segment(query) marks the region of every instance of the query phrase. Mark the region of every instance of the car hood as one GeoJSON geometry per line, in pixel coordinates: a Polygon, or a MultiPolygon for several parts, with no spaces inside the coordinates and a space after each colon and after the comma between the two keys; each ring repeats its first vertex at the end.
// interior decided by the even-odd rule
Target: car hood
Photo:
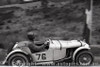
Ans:
{"type": "Polygon", "coordinates": [[[61,48],[59,49],[64,48],[71,48],[78,47],[82,46],[82,45],[81,41],[75,40],[66,41],[64,40],[52,40],[53,46],[55,48],[61,48]]]}

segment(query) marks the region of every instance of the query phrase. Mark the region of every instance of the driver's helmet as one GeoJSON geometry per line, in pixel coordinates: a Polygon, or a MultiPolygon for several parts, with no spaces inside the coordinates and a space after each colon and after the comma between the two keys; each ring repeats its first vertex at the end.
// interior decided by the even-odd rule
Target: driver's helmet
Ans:
{"type": "Polygon", "coordinates": [[[35,36],[33,32],[29,32],[27,35],[28,39],[32,41],[34,41],[35,37],[35,36]]]}

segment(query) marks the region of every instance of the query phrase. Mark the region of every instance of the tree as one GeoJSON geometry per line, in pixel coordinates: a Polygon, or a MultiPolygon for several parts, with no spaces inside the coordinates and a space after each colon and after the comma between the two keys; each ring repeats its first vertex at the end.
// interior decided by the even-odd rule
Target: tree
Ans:
{"type": "Polygon", "coordinates": [[[92,12],[93,0],[86,0],[86,10],[85,11],[86,19],[83,32],[83,39],[85,39],[85,40],[89,45],[91,42],[91,35],[92,31],[91,33],[92,27],[91,29],[92,25],[92,12]]]}

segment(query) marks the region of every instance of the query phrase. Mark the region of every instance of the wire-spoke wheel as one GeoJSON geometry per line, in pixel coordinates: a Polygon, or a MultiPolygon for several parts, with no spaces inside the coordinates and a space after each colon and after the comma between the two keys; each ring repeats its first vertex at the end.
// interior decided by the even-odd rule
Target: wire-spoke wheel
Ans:
{"type": "Polygon", "coordinates": [[[28,59],[25,55],[21,54],[17,54],[19,53],[15,54],[14,54],[11,56],[10,57],[8,60],[8,65],[15,66],[27,66],[29,63],[28,59]]]}
{"type": "Polygon", "coordinates": [[[76,65],[80,65],[84,66],[91,65],[93,62],[93,56],[91,52],[87,51],[83,51],[81,52],[76,56],[76,60],[74,61],[76,61],[76,65]]]}

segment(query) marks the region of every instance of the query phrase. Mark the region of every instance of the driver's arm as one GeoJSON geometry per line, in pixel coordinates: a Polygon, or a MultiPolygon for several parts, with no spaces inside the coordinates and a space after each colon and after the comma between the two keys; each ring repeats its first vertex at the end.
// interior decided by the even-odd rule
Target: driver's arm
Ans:
{"type": "Polygon", "coordinates": [[[34,43],[31,43],[28,45],[31,50],[36,51],[41,51],[45,49],[45,44],[44,44],[40,46],[35,45],[34,43]]]}
{"type": "Polygon", "coordinates": [[[44,41],[34,41],[34,44],[38,45],[39,44],[44,44],[46,42],[44,41]]]}

